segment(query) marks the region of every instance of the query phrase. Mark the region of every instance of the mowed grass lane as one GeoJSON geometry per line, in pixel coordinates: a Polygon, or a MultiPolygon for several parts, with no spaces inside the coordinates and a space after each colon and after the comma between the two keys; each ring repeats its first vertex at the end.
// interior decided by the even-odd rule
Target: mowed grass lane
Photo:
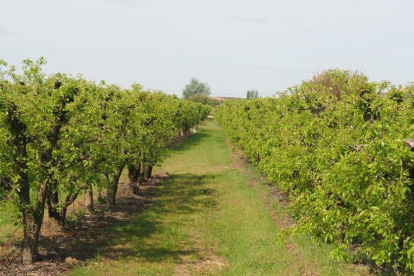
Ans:
{"type": "Polygon", "coordinates": [[[272,199],[268,188],[264,185],[256,185],[254,189],[249,182],[256,172],[250,168],[242,170],[233,164],[230,152],[225,141],[225,133],[219,129],[215,121],[211,120],[202,123],[198,132],[187,140],[173,148],[158,172],[168,172],[170,176],[160,189],[152,207],[134,220],[109,229],[107,236],[110,244],[101,247],[95,262],[91,262],[88,266],[78,268],[72,275],[262,275],[360,275],[355,267],[337,262],[328,257],[329,250],[314,243],[306,236],[296,236],[285,242],[278,242],[279,230],[268,207],[278,208],[277,199],[272,199]],[[262,196],[268,197],[267,208],[262,196]]]}

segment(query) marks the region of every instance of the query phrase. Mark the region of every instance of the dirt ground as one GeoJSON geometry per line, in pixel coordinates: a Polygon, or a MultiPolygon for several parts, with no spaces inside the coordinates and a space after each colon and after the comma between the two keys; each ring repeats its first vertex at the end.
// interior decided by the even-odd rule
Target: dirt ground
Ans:
{"type": "MultiPolygon", "coordinates": [[[[127,184],[121,184],[117,196],[117,204],[114,206],[109,206],[105,204],[95,204],[95,211],[91,214],[86,214],[85,209],[83,216],[75,221],[68,221],[67,225],[63,231],[53,231],[48,230],[47,219],[42,230],[40,245],[41,260],[33,265],[27,265],[23,266],[20,262],[20,258],[19,241],[16,239],[9,244],[3,246],[7,254],[1,254],[0,263],[0,275],[9,276],[18,276],[22,275],[41,276],[60,275],[71,270],[76,266],[80,265],[94,259],[97,252],[97,244],[103,244],[106,242],[105,229],[118,223],[128,221],[134,218],[151,205],[158,188],[168,176],[167,174],[160,174],[155,176],[141,186],[138,195],[133,194],[127,184]]],[[[71,212],[79,214],[82,210],[81,203],[77,202],[69,211],[68,217],[71,217],[71,212]]]]}

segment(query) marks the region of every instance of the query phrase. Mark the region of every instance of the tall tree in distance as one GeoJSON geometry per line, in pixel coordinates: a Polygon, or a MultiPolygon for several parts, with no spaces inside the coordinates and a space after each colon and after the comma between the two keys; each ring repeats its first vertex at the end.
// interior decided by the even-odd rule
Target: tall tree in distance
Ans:
{"type": "Polygon", "coordinates": [[[251,89],[253,90],[249,90],[248,89],[246,98],[248,99],[252,99],[257,98],[259,97],[258,92],[256,89],[251,89]]]}
{"type": "Polygon", "coordinates": [[[204,83],[195,78],[192,78],[189,84],[187,84],[183,90],[183,98],[187,99],[188,98],[191,96],[196,95],[202,95],[209,96],[211,92],[208,83],[204,83]]]}

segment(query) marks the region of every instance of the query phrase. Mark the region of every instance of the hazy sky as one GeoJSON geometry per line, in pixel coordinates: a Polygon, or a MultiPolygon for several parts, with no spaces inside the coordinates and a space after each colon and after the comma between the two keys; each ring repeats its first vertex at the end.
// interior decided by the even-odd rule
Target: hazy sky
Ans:
{"type": "Polygon", "coordinates": [[[213,96],[245,96],[248,89],[257,89],[260,95],[270,95],[311,77],[315,72],[334,67],[363,70],[372,80],[389,80],[394,83],[405,84],[414,80],[414,1],[410,0],[283,0],[254,0],[247,1],[225,0],[68,0],[0,0],[0,58],[11,64],[19,65],[23,59],[44,56],[48,62],[45,71],[51,73],[59,72],[82,73],[86,78],[97,81],[104,79],[127,88],[134,82],[172,94],[181,94],[182,88],[194,77],[209,83],[213,96]]]}

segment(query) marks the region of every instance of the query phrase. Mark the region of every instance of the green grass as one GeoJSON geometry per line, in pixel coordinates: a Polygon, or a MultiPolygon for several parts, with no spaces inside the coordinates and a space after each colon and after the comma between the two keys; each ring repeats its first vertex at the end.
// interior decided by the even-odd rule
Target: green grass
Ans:
{"type": "Polygon", "coordinates": [[[5,201],[6,202],[0,202],[0,246],[8,242],[12,237],[13,239],[12,235],[16,235],[21,233],[20,232],[16,233],[19,230],[17,225],[16,224],[18,221],[18,211],[16,207],[9,202],[5,201]]]}
{"type": "Polygon", "coordinates": [[[158,170],[170,172],[170,177],[161,188],[153,206],[131,222],[118,224],[107,231],[108,243],[100,246],[97,260],[84,267],[80,267],[71,275],[303,275],[359,275],[353,266],[336,262],[328,257],[329,251],[326,246],[318,246],[306,236],[296,235],[283,244],[277,242],[279,230],[263,200],[264,195],[274,208],[279,208],[277,200],[270,195],[270,190],[264,185],[257,185],[253,189],[249,184],[249,180],[260,177],[254,169],[240,170],[232,165],[231,155],[225,141],[225,133],[219,129],[214,121],[207,121],[202,124],[198,133],[172,149],[170,155],[158,170]]]}

